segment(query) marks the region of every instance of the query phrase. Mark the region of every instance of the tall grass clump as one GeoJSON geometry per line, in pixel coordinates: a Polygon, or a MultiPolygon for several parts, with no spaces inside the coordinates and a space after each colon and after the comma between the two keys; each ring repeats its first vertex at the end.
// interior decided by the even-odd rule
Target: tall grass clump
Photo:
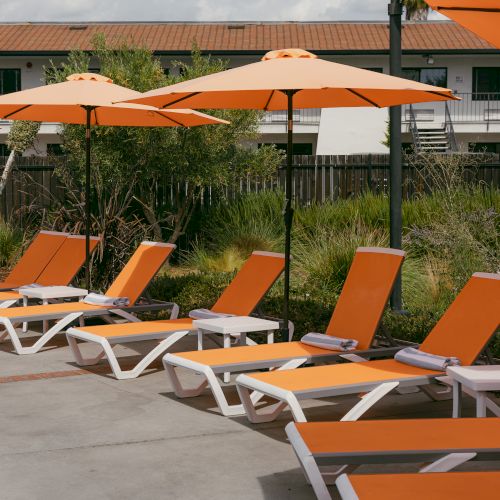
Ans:
{"type": "Polygon", "coordinates": [[[21,231],[9,223],[3,220],[0,220],[0,269],[12,265],[14,260],[19,256],[23,241],[23,235],[21,231]]]}

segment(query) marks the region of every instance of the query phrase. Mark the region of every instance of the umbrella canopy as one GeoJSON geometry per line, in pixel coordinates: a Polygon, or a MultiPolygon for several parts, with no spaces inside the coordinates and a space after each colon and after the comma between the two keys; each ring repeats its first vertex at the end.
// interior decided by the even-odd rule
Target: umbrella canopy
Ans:
{"type": "Polygon", "coordinates": [[[168,110],[160,110],[154,107],[127,103],[114,104],[113,101],[143,96],[139,92],[114,84],[111,79],[97,74],[88,73],[70,75],[65,82],[42,86],[0,96],[0,117],[4,119],[57,122],[68,124],[87,124],[87,108],[91,108],[90,125],[151,127],[180,126],[186,127],[227,122],[190,109],[168,110]]]}
{"type": "Polygon", "coordinates": [[[268,52],[259,62],[198,78],[144,93],[140,98],[124,99],[128,102],[153,105],[159,108],[175,108],[184,107],[208,109],[231,109],[288,110],[287,128],[288,136],[285,194],[285,254],[283,328],[282,336],[288,339],[288,314],[290,271],[290,248],[293,211],[291,204],[291,181],[293,132],[293,109],[306,108],[341,107],[384,107],[404,104],[455,99],[451,90],[407,80],[320,59],[316,55],[301,49],[292,48],[268,52]]]}
{"type": "Polygon", "coordinates": [[[500,48],[500,32],[499,28],[500,18],[500,4],[498,0],[431,0],[427,2],[432,9],[452,19],[458,23],[476,34],[496,47],[500,48]]]}
{"type": "Polygon", "coordinates": [[[411,81],[324,60],[309,52],[299,49],[287,49],[268,52],[261,61],[147,92],[140,97],[123,100],[165,108],[176,108],[189,107],[195,109],[243,109],[286,110],[288,105],[287,96],[282,90],[295,90],[293,101],[294,109],[305,108],[340,107],[384,107],[412,103],[454,99],[451,90],[411,81]]]}
{"type": "Polygon", "coordinates": [[[114,104],[113,101],[136,98],[142,94],[136,91],[114,84],[111,79],[99,74],[84,73],[70,75],[65,82],[47,85],[0,96],[0,118],[12,120],[44,121],[86,125],[86,179],[85,200],[86,222],[86,287],[90,288],[89,260],[90,222],[90,130],[92,125],[148,127],[171,127],[182,126],[189,127],[201,125],[228,123],[228,122],[199,112],[187,109],[161,110],[151,106],[136,104],[114,104]]]}

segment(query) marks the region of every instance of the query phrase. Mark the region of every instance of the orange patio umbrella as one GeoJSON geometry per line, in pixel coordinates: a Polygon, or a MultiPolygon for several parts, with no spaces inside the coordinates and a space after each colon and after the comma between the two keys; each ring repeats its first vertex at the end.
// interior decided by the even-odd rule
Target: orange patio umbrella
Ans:
{"type": "Polygon", "coordinates": [[[434,10],[452,19],[469,30],[473,32],[496,47],[500,48],[500,2],[497,0],[431,0],[426,2],[434,10]]]}
{"type": "Polygon", "coordinates": [[[86,225],[86,286],[90,289],[89,258],[90,224],[90,159],[91,145],[91,125],[149,127],[170,127],[183,126],[188,127],[211,124],[219,124],[228,122],[190,109],[160,110],[151,106],[135,104],[114,104],[113,101],[137,98],[141,93],[115,84],[108,78],[97,73],[71,74],[65,82],[47,85],[0,96],[0,118],[14,120],[44,121],[86,125],[86,176],[85,199],[86,225]]]}
{"type": "Polygon", "coordinates": [[[341,107],[384,107],[412,103],[455,99],[451,90],[323,60],[306,50],[292,48],[268,52],[261,61],[143,93],[140,97],[125,100],[131,102],[151,105],[161,108],[171,108],[188,107],[196,109],[231,109],[288,110],[287,126],[288,138],[285,192],[285,268],[284,285],[283,336],[287,338],[290,271],[290,241],[293,212],[291,204],[291,181],[293,130],[293,109],[306,108],[341,107]]]}

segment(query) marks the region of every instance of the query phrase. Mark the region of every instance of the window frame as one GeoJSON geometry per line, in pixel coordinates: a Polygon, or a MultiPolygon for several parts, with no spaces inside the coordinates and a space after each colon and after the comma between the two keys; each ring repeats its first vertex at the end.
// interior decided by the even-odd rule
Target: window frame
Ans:
{"type": "Polygon", "coordinates": [[[0,67],[0,95],[7,95],[7,94],[21,90],[21,69],[19,68],[4,68],[0,67]],[[12,71],[16,73],[17,87],[17,89],[10,92],[4,93],[3,88],[3,82],[4,76],[3,76],[5,71],[12,71]]]}

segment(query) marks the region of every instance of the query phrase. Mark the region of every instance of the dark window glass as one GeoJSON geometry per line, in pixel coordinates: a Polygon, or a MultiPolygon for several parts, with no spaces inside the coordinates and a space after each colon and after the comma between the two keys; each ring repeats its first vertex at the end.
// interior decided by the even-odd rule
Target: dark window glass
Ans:
{"type": "Polygon", "coordinates": [[[405,78],[427,84],[442,87],[447,87],[447,68],[404,68],[402,71],[402,76],[405,78]]]}
{"type": "Polygon", "coordinates": [[[169,76],[170,74],[170,69],[166,67],[164,67],[163,70],[163,72],[165,76],[169,76]]]}
{"type": "Polygon", "coordinates": [[[20,69],[0,69],[0,94],[7,94],[13,92],[19,91],[21,88],[21,73],[20,69]]]}
{"type": "Polygon", "coordinates": [[[493,67],[491,68],[473,68],[473,100],[500,100],[500,67],[493,67]]]}
{"type": "Polygon", "coordinates": [[[469,143],[469,151],[479,153],[500,153],[500,143],[489,142],[479,142],[477,143],[469,143]]]}
{"type": "Polygon", "coordinates": [[[50,155],[55,156],[59,156],[64,155],[64,152],[61,144],[47,144],[47,154],[50,155]]]}
{"type": "MultiPolygon", "coordinates": [[[[293,143],[293,155],[313,155],[313,147],[312,143],[293,143]]],[[[285,152],[287,151],[287,143],[277,143],[273,145],[275,145],[277,149],[281,150],[285,152]]],[[[269,144],[258,144],[259,147],[263,145],[271,145],[269,144]]]]}
{"type": "Polygon", "coordinates": [[[10,154],[10,150],[6,144],[0,144],[0,156],[7,156],[10,154]]]}

